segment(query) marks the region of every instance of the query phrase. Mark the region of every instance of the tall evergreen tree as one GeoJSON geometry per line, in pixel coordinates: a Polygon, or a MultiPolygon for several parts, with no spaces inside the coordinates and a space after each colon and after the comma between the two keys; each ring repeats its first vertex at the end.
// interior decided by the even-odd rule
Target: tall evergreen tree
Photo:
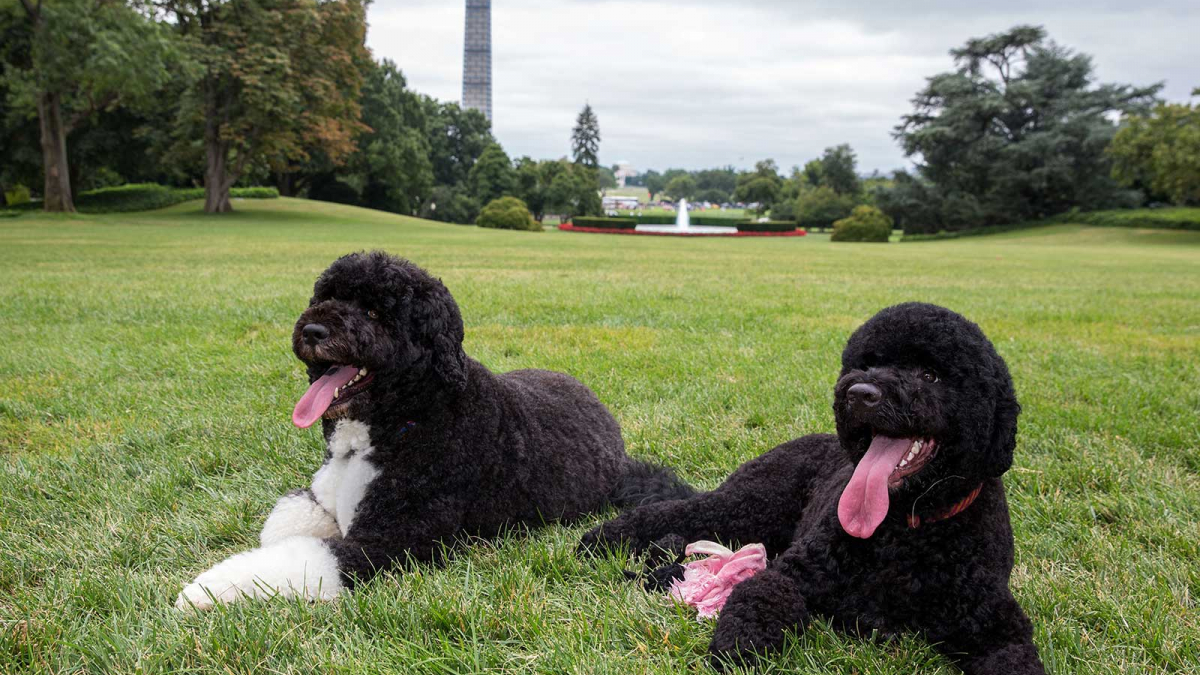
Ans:
{"type": "Polygon", "coordinates": [[[596,169],[598,165],[598,151],[601,138],[598,120],[590,104],[586,104],[578,116],[572,135],[572,149],[575,162],[590,169],[596,169]]]}

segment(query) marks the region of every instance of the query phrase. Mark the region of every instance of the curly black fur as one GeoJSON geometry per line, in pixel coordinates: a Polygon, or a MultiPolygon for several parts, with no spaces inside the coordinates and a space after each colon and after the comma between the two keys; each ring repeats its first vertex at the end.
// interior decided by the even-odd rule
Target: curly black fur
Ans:
{"type": "MultiPolygon", "coordinates": [[[[884,309],[855,332],[845,348],[833,403],[838,435],[812,435],[790,441],[741,466],[718,489],[692,497],[639,507],[585,534],[581,547],[585,552],[622,543],[636,552],[702,539],[764,543],[773,557],[768,569],[736,587],[721,614],[710,648],[715,666],[749,659],[781,646],[787,630],[800,629],[811,615],[826,616],[843,630],[866,634],[923,633],[968,674],[1010,675],[1043,673],[1028,619],[1007,587],[1013,560],[1013,541],[1001,475],[1011,466],[1019,408],[1006,365],[979,328],[954,312],[928,304],[908,303],[884,309]],[[936,454],[917,472],[892,486],[886,520],[866,539],[851,537],[838,518],[838,500],[876,433],[887,437],[936,439],[936,454]],[[884,397],[874,408],[855,404],[848,390],[858,382],[877,386],[884,397]],[[927,520],[956,504],[982,483],[979,497],[959,514],[934,522],[927,520]],[[911,528],[907,517],[924,515],[928,522],[911,528]]],[[[679,574],[678,567],[668,567],[652,577],[652,586],[663,587],[663,575],[679,574]]]]}
{"type": "Polygon", "coordinates": [[[347,587],[401,560],[437,560],[442,549],[464,535],[491,537],[512,526],[535,527],[550,521],[566,520],[613,505],[621,506],[689,496],[693,491],[668,470],[628,458],[616,420],[589,389],[568,375],[542,370],[523,370],[496,375],[463,352],[464,327],[459,310],[445,285],[412,263],[380,252],[350,254],[335,261],[316,281],[310,304],[296,323],[292,349],[307,366],[310,381],[315,381],[335,364],[368,368],[372,378],[361,391],[329,407],[322,420],[327,442],[342,418],[367,425],[373,450],[368,458],[380,473],[369,485],[346,536],[327,539],[347,587]],[[311,339],[312,325],[321,327],[319,339],[311,339]]]}

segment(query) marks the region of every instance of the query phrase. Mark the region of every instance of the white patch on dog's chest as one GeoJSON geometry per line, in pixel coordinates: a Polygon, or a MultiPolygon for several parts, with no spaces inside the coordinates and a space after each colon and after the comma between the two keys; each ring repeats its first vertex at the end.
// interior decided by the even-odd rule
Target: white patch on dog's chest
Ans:
{"type": "Polygon", "coordinates": [[[368,426],[355,420],[339,420],[327,444],[332,457],[314,474],[311,488],[317,501],[325,510],[334,515],[342,535],[346,536],[352,524],[360,502],[364,496],[370,483],[379,475],[379,471],[367,458],[373,451],[370,441],[368,426]]]}

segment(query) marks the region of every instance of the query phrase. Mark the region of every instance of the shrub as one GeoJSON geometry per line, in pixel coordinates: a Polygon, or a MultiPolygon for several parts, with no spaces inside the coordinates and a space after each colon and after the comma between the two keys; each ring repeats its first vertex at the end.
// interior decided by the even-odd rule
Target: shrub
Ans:
{"type": "MultiPolygon", "coordinates": [[[[204,198],[205,191],[203,187],[181,188],[149,183],[130,184],[81,192],[75,199],[76,209],[83,213],[95,214],[144,211],[164,208],[185,202],[204,198]]],[[[235,187],[230,190],[231,198],[248,199],[271,199],[280,197],[278,191],[275,187],[235,187]]],[[[20,206],[21,210],[34,210],[42,206],[37,202],[31,202],[20,206]]]]}
{"type": "Polygon", "coordinates": [[[4,193],[5,204],[9,206],[14,206],[29,203],[31,196],[30,189],[24,185],[19,184],[4,193]]]}
{"type": "Polygon", "coordinates": [[[496,199],[487,204],[481,211],[474,222],[480,227],[499,229],[535,231],[542,231],[542,226],[534,220],[523,200],[509,196],[496,199]]]}
{"type": "Polygon", "coordinates": [[[639,218],[629,217],[581,217],[572,218],[572,225],[576,227],[587,228],[612,229],[635,229],[639,222],[639,218]]]}
{"type": "Polygon", "coordinates": [[[750,221],[737,223],[737,230],[744,232],[790,232],[797,229],[797,222],[788,220],[772,220],[764,222],[750,221]]]}
{"type": "Polygon", "coordinates": [[[831,241],[866,242],[888,242],[892,229],[892,220],[876,207],[862,205],[854,208],[850,217],[839,220],[834,223],[834,229],[831,241]]]}

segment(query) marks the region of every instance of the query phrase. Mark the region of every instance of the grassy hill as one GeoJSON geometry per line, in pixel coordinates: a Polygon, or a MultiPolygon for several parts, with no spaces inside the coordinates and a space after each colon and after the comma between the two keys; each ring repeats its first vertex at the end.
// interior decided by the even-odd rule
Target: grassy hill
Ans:
{"type": "MultiPolygon", "coordinates": [[[[143,214],[48,217],[33,213],[0,221],[0,316],[6,331],[0,364],[0,672],[517,672],[658,673],[700,672],[712,626],[623,580],[620,560],[581,562],[572,555],[579,534],[598,519],[474,546],[447,566],[384,576],[336,604],[251,603],[203,615],[176,614],[173,597],[198,571],[257,542],[258,530],[278,494],[306,484],[323,456],[318,432],[294,429],[288,415],[307,384],[287,342],[316,276],[336,255],[379,247],[411,258],[444,280],[463,308],[469,353],[497,371],[534,366],[567,371],[593,387],[619,418],[631,453],[676,465],[688,480],[710,489],[738,464],[795,435],[832,431],[831,394],[843,342],[855,327],[884,305],[916,299],[948,305],[980,323],[1010,364],[1023,407],[1016,464],[1006,478],[1017,546],[1013,591],[1033,618],[1037,643],[1051,673],[1187,672],[1200,658],[1200,258],[1200,233],[1061,225],[994,236],[906,245],[832,244],[822,235],[791,239],[698,240],[498,231],[441,224],[331,204],[285,199],[235,204],[237,214],[205,217],[194,202],[143,214]]],[[[844,637],[817,620],[765,672],[955,673],[955,669],[918,639],[876,644],[844,637]]]]}

